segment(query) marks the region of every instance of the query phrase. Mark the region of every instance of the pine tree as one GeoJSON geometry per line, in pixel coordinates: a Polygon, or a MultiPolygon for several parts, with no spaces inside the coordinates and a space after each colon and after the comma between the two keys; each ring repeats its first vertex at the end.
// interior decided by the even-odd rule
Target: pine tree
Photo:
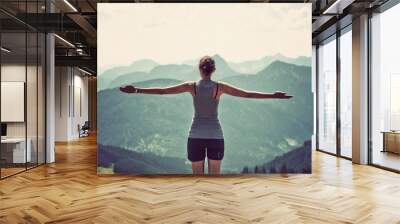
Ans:
{"type": "Polygon", "coordinates": [[[287,169],[286,164],[283,164],[280,171],[282,173],[287,173],[287,169]]]}

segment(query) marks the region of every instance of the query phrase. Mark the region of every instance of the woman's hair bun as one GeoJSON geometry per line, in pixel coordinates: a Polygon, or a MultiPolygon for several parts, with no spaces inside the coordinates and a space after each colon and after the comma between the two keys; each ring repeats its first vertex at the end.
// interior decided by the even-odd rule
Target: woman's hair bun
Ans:
{"type": "Polygon", "coordinates": [[[215,62],[213,58],[209,56],[204,56],[204,57],[200,59],[199,66],[199,68],[204,75],[208,76],[212,74],[215,70],[215,62]]]}

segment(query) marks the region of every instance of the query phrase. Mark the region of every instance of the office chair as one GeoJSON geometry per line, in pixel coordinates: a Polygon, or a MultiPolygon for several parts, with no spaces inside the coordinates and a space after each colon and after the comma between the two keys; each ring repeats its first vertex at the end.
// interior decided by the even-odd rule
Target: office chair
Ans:
{"type": "Polygon", "coordinates": [[[89,126],[89,121],[85,121],[84,125],[80,127],[80,125],[78,125],[79,137],[79,138],[82,137],[87,137],[89,134],[90,124],[89,126]]]}

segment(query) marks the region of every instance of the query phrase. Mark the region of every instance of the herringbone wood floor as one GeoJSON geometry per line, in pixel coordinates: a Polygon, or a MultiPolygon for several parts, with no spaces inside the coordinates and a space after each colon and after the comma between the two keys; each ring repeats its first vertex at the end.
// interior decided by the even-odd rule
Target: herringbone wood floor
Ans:
{"type": "Polygon", "coordinates": [[[351,165],[351,162],[318,152],[313,153],[313,175],[290,175],[215,177],[146,177],[124,176],[105,176],[101,177],[96,175],[96,138],[90,137],[80,141],[57,145],[57,163],[40,167],[10,178],[0,181],[0,223],[375,223],[400,223],[400,175],[368,166],[351,165]]]}

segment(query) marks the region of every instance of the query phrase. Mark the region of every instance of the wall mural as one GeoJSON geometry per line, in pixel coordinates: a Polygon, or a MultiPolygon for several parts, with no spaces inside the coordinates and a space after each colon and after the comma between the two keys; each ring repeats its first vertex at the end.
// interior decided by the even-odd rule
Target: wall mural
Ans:
{"type": "Polygon", "coordinates": [[[297,173],[311,173],[311,137],[313,130],[313,98],[311,90],[311,4],[177,4],[115,4],[105,3],[98,6],[98,174],[242,174],[297,173]]]}

